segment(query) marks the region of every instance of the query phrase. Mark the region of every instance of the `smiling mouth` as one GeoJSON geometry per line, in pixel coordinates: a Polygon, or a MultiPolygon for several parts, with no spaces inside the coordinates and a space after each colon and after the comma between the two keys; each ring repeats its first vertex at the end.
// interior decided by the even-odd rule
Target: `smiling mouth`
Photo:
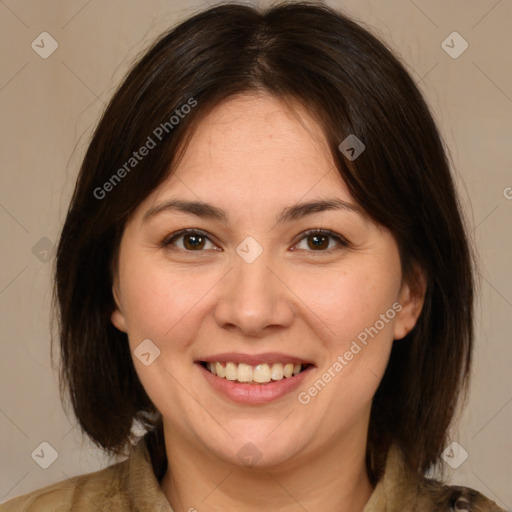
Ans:
{"type": "Polygon", "coordinates": [[[210,362],[203,361],[199,362],[207,371],[220,378],[238,383],[252,385],[262,385],[267,384],[285,379],[291,379],[314,365],[309,364],[277,363],[271,364],[263,363],[254,366],[242,363],[224,362],[210,362]]]}

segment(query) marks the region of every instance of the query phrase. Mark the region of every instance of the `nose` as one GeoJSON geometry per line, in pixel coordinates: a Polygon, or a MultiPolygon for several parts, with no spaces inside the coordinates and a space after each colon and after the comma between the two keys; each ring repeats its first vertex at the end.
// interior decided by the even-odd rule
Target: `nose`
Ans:
{"type": "Polygon", "coordinates": [[[271,267],[275,267],[265,251],[254,261],[249,263],[236,254],[234,267],[224,279],[218,297],[218,302],[214,312],[215,321],[221,328],[238,331],[241,335],[253,337],[263,337],[271,331],[291,325],[293,318],[293,293],[286,285],[284,277],[271,267]]]}

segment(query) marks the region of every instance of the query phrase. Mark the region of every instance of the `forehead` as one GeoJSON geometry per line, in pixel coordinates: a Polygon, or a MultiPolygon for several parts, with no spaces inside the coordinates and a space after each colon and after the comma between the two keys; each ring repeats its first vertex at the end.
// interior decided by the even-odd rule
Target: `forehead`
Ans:
{"type": "Polygon", "coordinates": [[[257,94],[247,94],[231,98],[215,107],[197,126],[178,165],[169,178],[158,187],[145,203],[150,205],[169,195],[185,196],[191,199],[206,199],[222,203],[233,201],[254,205],[291,203],[310,198],[333,194],[347,201],[352,199],[335,165],[321,127],[305,109],[297,103],[291,104],[269,95],[257,94]]]}

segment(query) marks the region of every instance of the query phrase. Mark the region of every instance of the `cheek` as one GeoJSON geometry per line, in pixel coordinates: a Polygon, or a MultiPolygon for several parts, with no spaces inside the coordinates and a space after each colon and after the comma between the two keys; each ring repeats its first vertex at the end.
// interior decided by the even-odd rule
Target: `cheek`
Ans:
{"type": "Polygon", "coordinates": [[[361,260],[348,263],[342,271],[307,273],[307,277],[295,283],[297,294],[311,310],[322,321],[317,323],[322,329],[320,336],[323,344],[324,356],[320,362],[321,372],[320,381],[313,384],[314,389],[304,390],[321,410],[331,410],[343,417],[353,417],[371,401],[386,369],[393,341],[393,333],[396,311],[392,306],[396,303],[401,278],[399,261],[391,258],[385,260],[388,264],[384,265],[375,260],[371,262],[361,260]]]}
{"type": "Polygon", "coordinates": [[[131,342],[136,343],[138,339],[154,339],[157,343],[161,344],[175,339],[178,345],[181,340],[191,339],[198,326],[197,317],[201,310],[201,301],[218,280],[218,276],[210,272],[195,272],[188,269],[181,270],[171,269],[167,266],[135,258],[131,261],[127,261],[124,271],[120,276],[122,284],[123,303],[127,329],[131,342]]]}
{"type": "Polygon", "coordinates": [[[361,261],[347,266],[342,270],[317,269],[319,271],[305,272],[294,278],[291,286],[297,295],[317,318],[321,320],[320,325],[324,334],[322,337],[332,346],[339,350],[377,323],[377,329],[386,337],[392,336],[395,313],[392,306],[396,300],[400,284],[400,272],[395,272],[392,264],[385,268],[361,261]],[[382,314],[386,316],[384,324],[380,319],[382,314]]]}
{"type": "Polygon", "coordinates": [[[393,328],[395,322],[398,292],[400,285],[400,264],[389,258],[389,265],[354,264],[340,272],[329,276],[319,272],[316,276],[309,276],[300,292],[315,314],[323,320],[326,335],[323,339],[326,350],[326,358],[322,362],[322,374],[314,389],[306,390],[312,396],[317,393],[316,406],[334,412],[342,417],[349,416],[353,417],[370,402],[378,387],[386,368],[393,341],[393,328]],[[324,384],[327,392],[323,392],[324,384]]]}
{"type": "Polygon", "coordinates": [[[184,421],[176,411],[183,411],[190,407],[188,394],[183,394],[182,388],[190,377],[191,360],[189,356],[190,349],[197,339],[208,294],[219,280],[219,276],[213,272],[169,269],[170,266],[146,259],[134,252],[133,257],[125,260],[124,268],[119,272],[122,285],[123,303],[129,342],[137,374],[142,385],[158,410],[177,424],[184,421]],[[149,338],[161,351],[154,363],[146,366],[139,361],[134,353],[141,342],[149,338]]]}

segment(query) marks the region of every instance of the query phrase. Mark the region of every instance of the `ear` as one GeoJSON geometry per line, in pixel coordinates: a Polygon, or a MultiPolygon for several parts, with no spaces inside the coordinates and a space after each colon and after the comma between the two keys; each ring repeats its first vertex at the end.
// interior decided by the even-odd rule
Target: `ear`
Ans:
{"type": "Polygon", "coordinates": [[[427,281],[426,275],[424,271],[419,265],[415,265],[413,271],[413,276],[409,279],[404,279],[402,285],[399,296],[398,301],[401,306],[401,310],[397,313],[394,331],[394,339],[398,340],[403,338],[414,328],[422,310],[426,293],[427,281]]]}
{"type": "Polygon", "coordinates": [[[120,305],[118,285],[117,284],[117,280],[115,280],[112,287],[112,291],[116,306],[114,310],[111,315],[111,321],[114,326],[121,331],[126,333],[126,321],[120,305]]]}

